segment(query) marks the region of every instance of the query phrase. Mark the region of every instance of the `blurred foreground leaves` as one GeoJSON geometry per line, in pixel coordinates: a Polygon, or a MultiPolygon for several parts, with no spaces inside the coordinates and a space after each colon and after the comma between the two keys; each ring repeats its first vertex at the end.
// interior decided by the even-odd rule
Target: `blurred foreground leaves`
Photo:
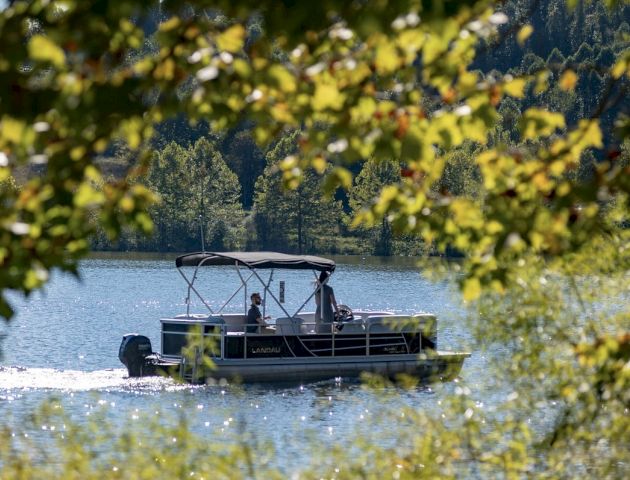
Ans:
{"type": "MultiPolygon", "coordinates": [[[[246,119],[254,122],[257,141],[267,143],[287,127],[300,128],[299,153],[279,162],[286,185],[296,188],[307,169],[328,173],[328,190],[353,184],[348,166],[362,159],[395,160],[402,165],[400,178],[383,186],[378,197],[356,216],[369,229],[386,220],[394,231],[416,236],[441,250],[454,249],[465,254],[459,279],[465,299],[481,314],[471,325],[481,346],[489,349],[498,365],[497,381],[511,392],[496,412],[479,409],[473,385],[462,387],[440,417],[409,411],[415,430],[400,450],[366,441],[356,456],[337,448],[332,458],[303,473],[305,477],[378,478],[386,471],[395,478],[477,476],[573,478],[583,476],[622,478],[629,460],[628,370],[629,218],[628,116],[615,107],[628,96],[628,50],[622,52],[605,74],[607,82],[598,106],[575,124],[546,105],[529,104],[514,126],[515,140],[508,143],[495,137],[502,103],[558,87],[567,94],[576,86],[575,71],[565,64],[532,70],[517,79],[511,73],[485,77],[471,67],[480,43],[500,38],[499,28],[511,20],[491,1],[450,2],[385,1],[367,2],[195,2],[189,6],[167,0],[151,7],[140,1],[13,1],[0,12],[0,44],[7,46],[0,57],[0,315],[12,315],[3,293],[8,289],[29,292],[45,283],[52,268],[76,271],[78,260],[87,253],[87,239],[100,224],[113,239],[128,225],[149,233],[152,226],[146,211],[157,199],[136,180],[148,171],[153,125],[180,112],[220,129],[246,119]],[[478,149],[470,161],[482,180],[473,195],[449,191],[441,181],[456,152],[468,141],[478,149]],[[93,160],[115,142],[124,143],[138,158],[122,180],[104,179],[93,160]],[[594,152],[597,160],[588,179],[576,175],[582,157],[594,152]],[[619,113],[615,133],[602,130],[602,117],[610,108],[619,113]],[[551,421],[539,423],[541,411],[552,413],[551,421]],[[19,175],[26,165],[39,174],[19,175]],[[140,28],[157,19],[157,29],[140,28]]],[[[172,452],[164,443],[145,459],[134,446],[141,441],[126,431],[113,446],[114,454],[129,455],[137,478],[188,475],[201,454],[194,442],[180,442],[172,452]],[[160,471],[155,462],[170,455],[160,471]]],[[[106,468],[99,454],[69,446],[60,469],[81,479],[106,468]]],[[[33,477],[45,471],[3,442],[3,475],[33,477]]],[[[256,476],[238,450],[202,460],[218,472],[256,476]]],[[[532,33],[530,25],[512,25],[522,45],[532,33]]],[[[91,438],[77,426],[77,438],[91,438]]]]}

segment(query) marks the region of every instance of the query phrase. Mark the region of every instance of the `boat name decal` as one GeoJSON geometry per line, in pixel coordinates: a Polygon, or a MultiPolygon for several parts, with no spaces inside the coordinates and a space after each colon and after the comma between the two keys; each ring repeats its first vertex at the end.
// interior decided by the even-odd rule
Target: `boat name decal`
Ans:
{"type": "Polygon", "coordinates": [[[251,353],[255,353],[253,354],[260,353],[264,354],[275,353],[279,353],[281,352],[281,348],[276,346],[277,347],[253,347],[251,351],[251,353]]]}

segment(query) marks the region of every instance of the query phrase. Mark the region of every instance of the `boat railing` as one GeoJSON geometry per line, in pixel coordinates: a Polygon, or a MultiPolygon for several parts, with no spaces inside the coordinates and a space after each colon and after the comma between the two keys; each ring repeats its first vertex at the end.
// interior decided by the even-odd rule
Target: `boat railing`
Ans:
{"type": "MultiPolygon", "coordinates": [[[[238,331],[234,331],[234,327],[225,323],[204,323],[203,334],[204,339],[217,343],[217,347],[212,353],[214,358],[226,359],[226,344],[223,339],[227,338],[242,337],[244,342],[243,349],[244,354],[243,358],[247,358],[247,342],[253,338],[260,339],[275,335],[288,336],[295,336],[304,340],[330,342],[330,346],[320,349],[312,349],[313,353],[328,351],[333,357],[342,350],[355,349],[357,347],[338,346],[339,336],[344,340],[357,336],[365,337],[365,356],[371,356],[371,337],[377,333],[380,347],[398,345],[403,338],[402,334],[417,332],[433,341],[437,333],[435,319],[432,315],[411,316],[407,315],[378,315],[365,318],[358,318],[342,324],[314,322],[305,322],[298,318],[286,317],[276,319],[276,325],[264,327],[258,324],[240,324],[238,331]],[[248,327],[256,327],[256,332],[248,331],[248,327]],[[391,345],[382,341],[392,340],[391,345]],[[392,334],[384,337],[385,334],[392,334]]],[[[179,331],[163,331],[163,334],[186,335],[199,335],[184,328],[179,331]]]]}

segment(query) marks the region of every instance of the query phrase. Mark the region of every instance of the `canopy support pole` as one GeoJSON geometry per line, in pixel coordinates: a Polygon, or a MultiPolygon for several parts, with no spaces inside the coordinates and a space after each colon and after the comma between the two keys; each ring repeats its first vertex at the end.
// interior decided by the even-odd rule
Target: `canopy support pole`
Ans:
{"type": "Polygon", "coordinates": [[[255,270],[251,269],[252,273],[256,276],[265,290],[265,292],[268,292],[270,296],[271,296],[287,317],[291,317],[291,316],[284,307],[275,296],[267,287],[262,279],[255,270]]]}
{"type": "MultiPolygon", "coordinates": [[[[293,317],[297,316],[299,313],[306,305],[315,295],[318,291],[317,287],[296,311],[293,317]]],[[[315,270],[311,270],[315,278],[316,282],[318,278],[317,274],[315,270]]]]}
{"type": "Polygon", "coordinates": [[[179,267],[177,269],[180,274],[188,285],[187,309],[187,315],[189,315],[190,301],[190,290],[192,290],[206,307],[212,315],[214,312],[210,306],[205,300],[202,296],[195,288],[193,285],[197,270],[195,270],[195,274],[192,281],[193,282],[189,281],[185,274],[183,273],[179,267]]]}
{"type": "Polygon", "coordinates": [[[247,285],[249,281],[253,275],[253,270],[247,279],[244,279],[238,266],[238,263],[235,263],[235,269],[241,281],[241,285],[234,293],[225,303],[221,308],[220,311],[222,311],[224,307],[228,305],[229,303],[236,295],[243,287],[244,289],[244,310],[247,315],[247,285]]]}

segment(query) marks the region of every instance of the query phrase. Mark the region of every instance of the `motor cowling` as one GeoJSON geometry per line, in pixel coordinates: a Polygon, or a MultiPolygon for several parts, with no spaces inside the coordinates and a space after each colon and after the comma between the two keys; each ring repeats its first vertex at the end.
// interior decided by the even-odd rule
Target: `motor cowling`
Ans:
{"type": "Polygon", "coordinates": [[[146,359],[153,354],[150,340],[146,336],[135,334],[128,334],[123,336],[122,342],[119,349],[119,359],[127,368],[130,377],[139,377],[152,374],[152,363],[146,359]]]}

